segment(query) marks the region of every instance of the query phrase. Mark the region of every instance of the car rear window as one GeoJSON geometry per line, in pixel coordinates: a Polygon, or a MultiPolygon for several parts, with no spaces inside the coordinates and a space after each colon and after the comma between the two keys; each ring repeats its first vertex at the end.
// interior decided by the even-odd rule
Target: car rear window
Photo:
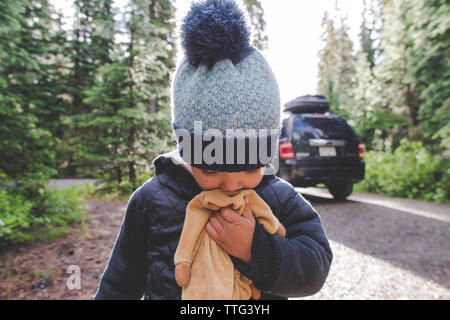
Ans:
{"type": "Polygon", "coordinates": [[[301,117],[296,117],[294,120],[294,130],[307,130],[306,126],[308,126],[319,129],[326,135],[332,136],[339,135],[347,136],[349,135],[353,136],[354,135],[353,131],[346,122],[338,118],[323,118],[301,117]]]}

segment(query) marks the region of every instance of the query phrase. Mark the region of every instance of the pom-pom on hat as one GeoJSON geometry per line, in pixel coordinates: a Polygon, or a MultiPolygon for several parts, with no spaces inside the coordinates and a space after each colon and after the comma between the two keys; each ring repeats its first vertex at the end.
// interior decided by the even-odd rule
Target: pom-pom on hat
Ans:
{"type": "Polygon", "coordinates": [[[205,63],[210,70],[216,62],[226,59],[230,59],[235,64],[242,60],[247,54],[251,52],[250,39],[250,34],[245,17],[243,13],[234,1],[206,1],[199,3],[193,3],[190,10],[183,20],[183,24],[181,32],[182,43],[187,59],[194,67],[198,67],[201,63],[205,63]]]}
{"type": "Polygon", "coordinates": [[[203,0],[192,3],[188,12],[182,21],[180,32],[181,43],[184,51],[184,56],[178,65],[173,79],[172,94],[172,123],[178,142],[178,150],[185,161],[198,168],[222,171],[245,171],[252,170],[265,166],[277,155],[281,108],[278,84],[269,64],[260,52],[249,43],[251,34],[246,16],[238,4],[232,0],[203,0]]]}

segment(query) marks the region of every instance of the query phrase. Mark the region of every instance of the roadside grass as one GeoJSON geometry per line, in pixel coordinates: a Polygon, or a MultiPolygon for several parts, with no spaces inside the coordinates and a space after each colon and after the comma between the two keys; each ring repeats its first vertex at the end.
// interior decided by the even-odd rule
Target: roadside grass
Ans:
{"type": "Polygon", "coordinates": [[[80,236],[85,235],[88,230],[83,200],[118,201],[128,201],[132,193],[148,178],[143,175],[141,179],[132,183],[125,181],[118,186],[114,184],[106,183],[77,184],[66,189],[43,188],[38,191],[39,195],[30,199],[26,196],[19,194],[13,189],[0,189],[0,253],[17,244],[24,245],[39,242],[52,242],[63,236],[74,232],[78,232],[80,236]],[[77,225],[76,231],[70,226],[77,225]]]}
{"type": "Polygon", "coordinates": [[[63,190],[47,189],[42,192],[42,197],[37,200],[28,200],[19,195],[16,195],[2,189],[0,195],[0,252],[5,250],[12,245],[19,244],[28,244],[38,242],[50,242],[55,240],[62,236],[73,232],[69,226],[77,223],[81,226],[80,231],[86,230],[85,208],[83,204],[83,194],[78,186],[74,186],[63,190]]]}

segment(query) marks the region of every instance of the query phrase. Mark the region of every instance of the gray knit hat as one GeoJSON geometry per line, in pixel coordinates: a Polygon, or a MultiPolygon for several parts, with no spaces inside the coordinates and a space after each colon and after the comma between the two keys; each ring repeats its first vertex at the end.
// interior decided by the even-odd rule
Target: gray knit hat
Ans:
{"type": "Polygon", "coordinates": [[[279,90],[276,79],[269,65],[261,53],[249,43],[250,33],[244,13],[233,0],[205,0],[192,3],[181,27],[181,38],[185,56],[178,65],[173,81],[172,96],[172,124],[178,140],[178,148],[182,157],[192,165],[204,169],[224,171],[242,171],[251,170],[267,165],[277,154],[281,110],[279,90]]]}

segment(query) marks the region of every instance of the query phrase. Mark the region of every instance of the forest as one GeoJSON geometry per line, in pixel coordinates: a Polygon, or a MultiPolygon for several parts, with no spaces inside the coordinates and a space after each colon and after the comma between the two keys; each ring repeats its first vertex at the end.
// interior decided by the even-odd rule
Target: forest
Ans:
{"type": "Polygon", "coordinates": [[[318,67],[319,77],[317,91],[326,96],[330,103],[331,112],[343,116],[352,126],[365,146],[366,178],[357,186],[357,190],[374,192],[392,196],[443,202],[448,202],[450,189],[450,32],[450,6],[447,1],[435,0],[364,0],[361,26],[357,45],[350,39],[346,16],[340,10],[337,1],[335,8],[325,13],[322,22],[322,46],[319,53],[320,62],[318,67]]]}
{"type": "MultiPolygon", "coordinates": [[[[2,0],[0,4],[0,193],[0,243],[24,241],[60,230],[47,225],[64,227],[82,216],[77,192],[47,189],[49,179],[68,178],[95,178],[103,183],[93,189],[80,191],[91,194],[95,192],[128,196],[153,174],[151,164],[156,155],[172,150],[175,144],[172,134],[170,104],[170,75],[174,70],[177,56],[175,11],[175,0],[129,0],[125,8],[118,8],[113,0],[73,0],[74,16],[69,28],[62,17],[49,0],[2,0]],[[38,235],[26,232],[32,225],[45,228],[38,235]]],[[[365,0],[358,45],[351,41],[345,14],[341,12],[337,0],[336,8],[326,13],[322,21],[322,45],[319,56],[317,93],[325,95],[330,102],[332,112],[348,119],[365,146],[366,176],[358,190],[438,202],[449,202],[450,177],[450,4],[444,0],[365,0]]],[[[253,44],[262,51],[268,47],[263,6],[259,0],[244,0],[254,32],[253,44]]]]}

